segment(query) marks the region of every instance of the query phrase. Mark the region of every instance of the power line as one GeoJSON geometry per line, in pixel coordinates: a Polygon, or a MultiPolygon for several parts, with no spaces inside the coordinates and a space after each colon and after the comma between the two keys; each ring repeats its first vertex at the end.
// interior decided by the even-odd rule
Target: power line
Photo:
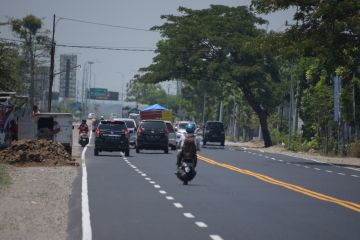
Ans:
{"type": "Polygon", "coordinates": [[[138,28],[131,27],[118,25],[108,24],[97,22],[95,22],[83,20],[72,18],[61,17],[57,17],[59,21],[60,20],[66,20],[70,21],[83,23],[95,25],[110,27],[116,28],[120,28],[130,30],[142,31],[151,32],[159,32],[157,31],[148,29],[138,28]]]}
{"type": "Polygon", "coordinates": [[[56,46],[60,47],[77,48],[101,50],[113,50],[122,51],[145,52],[153,52],[156,50],[154,49],[145,49],[131,48],[113,47],[95,46],[76,45],[70,45],[60,44],[56,44],[56,46]]]}
{"type": "MultiPolygon", "coordinates": [[[[105,50],[127,51],[137,52],[135,51],[142,52],[153,52],[156,50],[154,49],[149,49],[151,48],[145,49],[147,48],[141,49],[142,48],[123,47],[112,47],[100,46],[82,45],[78,45],[60,44],[56,44],[57,47],[79,48],[86,49],[105,50]]],[[[17,39],[0,38],[0,40],[10,42],[21,43],[25,43],[25,41],[17,39]]],[[[41,44],[35,43],[35,45],[45,46],[49,46],[52,44],[41,44]]]]}

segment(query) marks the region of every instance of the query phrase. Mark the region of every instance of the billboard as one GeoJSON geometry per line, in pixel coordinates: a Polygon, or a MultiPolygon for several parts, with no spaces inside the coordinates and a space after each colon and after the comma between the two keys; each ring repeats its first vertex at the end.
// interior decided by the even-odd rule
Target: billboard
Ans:
{"type": "Polygon", "coordinates": [[[116,92],[108,91],[107,100],[113,100],[118,101],[119,99],[119,92],[116,92]]]}

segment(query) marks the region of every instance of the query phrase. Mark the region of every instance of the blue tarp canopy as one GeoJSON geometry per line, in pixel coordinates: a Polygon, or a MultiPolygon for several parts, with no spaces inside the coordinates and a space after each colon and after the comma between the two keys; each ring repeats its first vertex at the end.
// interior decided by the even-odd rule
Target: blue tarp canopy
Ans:
{"type": "Polygon", "coordinates": [[[154,105],[148,107],[143,110],[143,111],[147,111],[160,110],[168,110],[167,108],[162,106],[158,104],[154,104],[154,105]]]}

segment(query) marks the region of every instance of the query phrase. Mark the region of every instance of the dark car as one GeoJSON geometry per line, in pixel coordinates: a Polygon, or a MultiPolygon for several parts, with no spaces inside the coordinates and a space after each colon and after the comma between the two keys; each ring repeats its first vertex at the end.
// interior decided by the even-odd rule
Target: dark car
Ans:
{"type": "Polygon", "coordinates": [[[207,122],[206,122],[203,133],[203,145],[206,145],[207,142],[220,142],[221,146],[224,146],[225,138],[224,126],[222,122],[216,121],[209,121],[207,122]]]}
{"type": "Polygon", "coordinates": [[[94,153],[95,157],[99,155],[99,152],[106,151],[110,152],[115,151],[121,151],[125,153],[125,156],[129,156],[129,132],[124,121],[112,121],[102,120],[99,124],[96,130],[95,144],[94,153]]]}
{"type": "Polygon", "coordinates": [[[136,148],[136,152],[139,153],[141,149],[158,150],[162,150],[165,152],[163,153],[168,153],[168,143],[169,145],[168,131],[167,127],[164,121],[158,120],[143,120],[140,124],[137,130],[136,148]]]}

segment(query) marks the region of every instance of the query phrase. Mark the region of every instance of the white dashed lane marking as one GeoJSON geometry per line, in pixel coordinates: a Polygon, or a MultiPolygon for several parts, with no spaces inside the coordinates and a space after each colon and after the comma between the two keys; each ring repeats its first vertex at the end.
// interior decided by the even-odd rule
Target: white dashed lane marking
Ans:
{"type": "Polygon", "coordinates": [[[187,218],[195,218],[195,216],[193,214],[189,213],[184,213],[183,215],[187,218]]]}
{"type": "Polygon", "coordinates": [[[207,228],[208,227],[207,224],[206,224],[203,222],[195,222],[196,225],[201,228],[207,228]]]}
{"type": "MultiPolygon", "coordinates": [[[[149,183],[154,185],[154,188],[161,189],[161,186],[159,185],[154,181],[150,178],[143,172],[130,162],[127,159],[123,158],[125,163],[127,163],[129,167],[133,168],[134,170],[142,176],[145,177],[143,178],[149,182],[149,183]]],[[[207,228],[208,226],[206,223],[198,221],[196,221],[195,224],[200,228],[207,228]]],[[[223,240],[219,235],[211,234],[213,235],[209,235],[211,239],[216,240],[223,240]]],[[[192,219],[196,217],[192,214],[187,212],[182,214],[187,218],[192,219]]],[[[178,209],[183,208],[183,205],[181,203],[177,202],[172,204],[175,206],[173,207],[180,208],[178,209]]],[[[166,199],[171,201],[174,200],[174,197],[170,196],[166,196],[166,199]]],[[[159,193],[164,195],[168,193],[167,192],[163,190],[159,190],[159,193]]]]}
{"type": "Polygon", "coordinates": [[[183,205],[180,203],[173,203],[176,208],[183,208],[183,205]]]}
{"type": "MultiPolygon", "coordinates": [[[[300,167],[302,166],[303,167],[308,169],[312,167],[301,165],[302,164],[297,164],[289,162],[287,162],[281,159],[277,160],[276,158],[267,156],[262,154],[257,154],[253,152],[247,151],[245,150],[244,152],[251,154],[256,155],[260,157],[264,157],[265,159],[269,159],[278,161],[279,162],[283,162],[288,165],[294,165],[300,167]]],[[[342,176],[347,176],[347,174],[339,172],[335,173],[342,176]]],[[[309,160],[320,163],[325,163],[314,159],[306,159],[309,160]]],[[[359,178],[360,176],[354,174],[352,175],[349,174],[348,176],[353,176],[351,177],[359,178]]],[[[314,170],[321,171],[322,169],[317,168],[313,168],[314,170]]],[[[324,170],[329,173],[333,173],[333,171],[329,170],[324,170]]],[[[304,160],[301,158],[299,158],[299,160],[304,160]]],[[[339,166],[335,166],[335,167],[340,168],[339,166]]],[[[329,164],[331,165],[327,164],[327,165],[331,166],[333,165],[329,164]]],[[[262,150],[261,152],[263,152],[262,150]]]]}
{"type": "Polygon", "coordinates": [[[223,240],[223,238],[222,238],[218,235],[210,235],[210,238],[213,240],[223,240]]]}

